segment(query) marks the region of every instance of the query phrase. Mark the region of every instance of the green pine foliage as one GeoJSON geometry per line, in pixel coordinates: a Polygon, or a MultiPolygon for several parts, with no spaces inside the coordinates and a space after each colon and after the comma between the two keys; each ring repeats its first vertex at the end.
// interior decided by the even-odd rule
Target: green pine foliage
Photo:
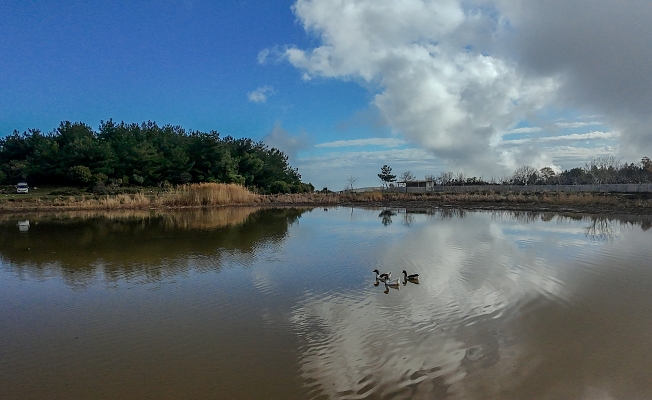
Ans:
{"type": "Polygon", "coordinates": [[[287,156],[279,150],[246,138],[238,139],[228,136],[222,138],[218,132],[185,131],[182,127],[166,125],[161,127],[150,121],[140,124],[109,121],[101,122],[97,132],[84,123],[63,121],[58,128],[45,135],[35,128],[22,133],[16,131],[0,140],[0,182],[9,184],[24,180],[34,185],[75,185],[80,187],[100,182],[146,186],[166,186],[177,184],[208,182],[240,184],[258,193],[295,193],[312,192],[315,187],[301,181],[301,177],[297,170],[289,165],[287,156]]]}

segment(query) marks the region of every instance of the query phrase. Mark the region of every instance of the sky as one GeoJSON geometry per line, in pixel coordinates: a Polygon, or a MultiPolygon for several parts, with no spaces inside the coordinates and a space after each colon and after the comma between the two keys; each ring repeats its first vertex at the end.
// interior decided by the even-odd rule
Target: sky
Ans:
{"type": "Polygon", "coordinates": [[[409,170],[419,179],[449,171],[488,179],[509,176],[518,166],[550,167],[557,171],[581,166],[597,157],[610,156],[633,164],[652,154],[652,6],[649,0],[208,0],[109,1],[5,0],[0,3],[0,136],[33,128],[49,133],[63,121],[81,121],[95,128],[105,120],[179,125],[188,130],[219,131],[223,136],[248,137],[284,151],[303,179],[320,189],[342,190],[353,179],[355,187],[379,186],[380,167],[388,164],[397,176],[409,170]]]}

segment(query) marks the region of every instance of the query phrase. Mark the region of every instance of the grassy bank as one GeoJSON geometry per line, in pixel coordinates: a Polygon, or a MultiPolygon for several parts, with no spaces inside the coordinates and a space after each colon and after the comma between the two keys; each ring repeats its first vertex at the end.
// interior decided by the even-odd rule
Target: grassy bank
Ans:
{"type": "MultiPolygon", "coordinates": [[[[263,201],[270,203],[309,204],[385,203],[401,203],[424,202],[440,205],[448,204],[485,203],[526,204],[530,203],[570,205],[619,205],[625,200],[622,195],[614,194],[582,193],[523,193],[499,192],[459,193],[432,193],[426,194],[384,193],[378,192],[334,194],[298,194],[266,196],[263,201]]],[[[647,201],[648,204],[652,206],[652,202],[647,201]]]]}
{"type": "Polygon", "coordinates": [[[253,205],[261,202],[261,196],[252,193],[242,186],[231,184],[203,183],[181,186],[167,190],[146,189],[133,193],[124,193],[109,195],[100,195],[82,192],[78,190],[61,188],[51,189],[44,188],[33,190],[28,194],[5,194],[0,197],[0,210],[10,211],[29,210],[89,210],[98,209],[105,210],[167,208],[208,207],[228,205],[253,205]]]}
{"type": "Polygon", "coordinates": [[[268,196],[263,199],[264,203],[290,205],[322,205],[365,206],[382,207],[387,206],[408,208],[413,207],[452,207],[472,209],[499,209],[584,212],[624,212],[640,214],[652,214],[652,194],[595,193],[549,193],[495,192],[487,191],[474,193],[440,193],[418,194],[372,192],[365,193],[285,195],[268,196]]]}
{"type": "Polygon", "coordinates": [[[186,185],[167,190],[146,189],[135,193],[124,193],[112,195],[95,195],[60,189],[33,191],[28,195],[8,194],[0,195],[0,211],[75,210],[167,209],[184,208],[205,208],[232,205],[242,205],[257,206],[261,205],[346,206],[393,206],[499,208],[537,209],[620,210],[630,209],[640,213],[652,213],[652,196],[645,194],[591,193],[531,193],[493,192],[489,191],[473,193],[440,193],[418,194],[372,192],[362,193],[319,193],[299,194],[257,195],[238,185],[230,184],[206,183],[202,184],[186,185]]]}

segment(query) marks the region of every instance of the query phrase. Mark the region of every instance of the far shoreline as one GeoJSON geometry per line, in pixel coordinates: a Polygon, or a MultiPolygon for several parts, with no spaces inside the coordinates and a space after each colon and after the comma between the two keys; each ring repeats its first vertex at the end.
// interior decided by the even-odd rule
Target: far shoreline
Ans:
{"type": "Polygon", "coordinates": [[[652,215],[652,194],[598,193],[555,194],[547,193],[505,193],[417,194],[370,192],[368,193],[320,193],[300,194],[258,195],[249,199],[218,204],[165,205],[159,201],[155,203],[154,198],[139,198],[137,202],[130,202],[127,194],[120,198],[110,195],[98,196],[85,200],[62,196],[53,198],[35,197],[17,197],[0,200],[0,214],[21,214],[35,212],[96,211],[143,210],[170,211],[240,207],[280,208],[295,207],[321,208],[343,207],[385,209],[462,209],[472,211],[506,211],[601,214],[652,215]]]}

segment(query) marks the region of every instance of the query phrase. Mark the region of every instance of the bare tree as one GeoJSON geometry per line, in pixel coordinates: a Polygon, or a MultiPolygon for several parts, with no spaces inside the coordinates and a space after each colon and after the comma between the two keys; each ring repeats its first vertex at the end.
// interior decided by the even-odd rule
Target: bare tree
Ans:
{"type": "Polygon", "coordinates": [[[400,175],[400,180],[405,182],[412,181],[416,180],[416,176],[410,171],[409,170],[404,172],[400,175]]]}
{"type": "Polygon", "coordinates": [[[442,172],[438,178],[437,179],[438,183],[441,185],[446,185],[450,184],[453,179],[453,173],[451,172],[442,172]]]}
{"type": "Polygon", "coordinates": [[[517,185],[530,185],[536,183],[537,177],[538,172],[536,168],[526,165],[517,168],[514,172],[511,177],[511,183],[517,185]]]}
{"type": "Polygon", "coordinates": [[[621,168],[621,161],[610,155],[603,156],[597,157],[585,164],[585,173],[591,177],[594,183],[600,184],[601,183],[611,183],[615,181],[618,172],[621,168]]]}
{"type": "Polygon", "coordinates": [[[355,182],[359,179],[358,177],[354,177],[352,174],[347,180],[347,189],[349,190],[353,190],[355,182]]]}
{"type": "Polygon", "coordinates": [[[429,182],[435,182],[437,181],[437,177],[433,174],[429,174],[425,175],[425,180],[429,182]]]}

